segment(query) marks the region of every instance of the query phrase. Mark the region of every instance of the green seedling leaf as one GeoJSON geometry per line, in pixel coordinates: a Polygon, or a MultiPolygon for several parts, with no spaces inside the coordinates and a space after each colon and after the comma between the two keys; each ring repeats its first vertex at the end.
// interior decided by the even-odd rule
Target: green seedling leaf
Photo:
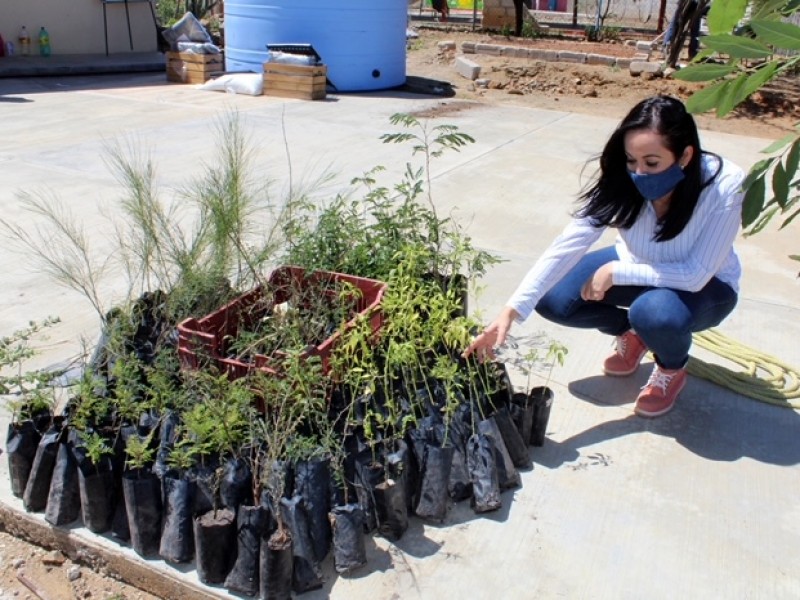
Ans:
{"type": "Polygon", "coordinates": [[[752,166],[742,185],[742,189],[746,191],[751,187],[754,181],[760,177],[770,168],[772,164],[778,158],[774,157],[772,158],[766,158],[759,161],[752,166]]]}
{"type": "Polygon", "coordinates": [[[747,80],[741,92],[747,97],[759,89],[774,77],[779,67],[779,62],[767,62],[749,75],[747,80]]]}
{"type": "MultiPolygon", "coordinates": [[[[781,225],[779,229],[783,229],[789,225],[800,213],[800,209],[797,209],[786,218],[781,225]]],[[[800,197],[794,197],[790,203],[793,203],[800,199],[800,197]]]]}
{"type": "Polygon", "coordinates": [[[769,47],[755,40],[730,34],[720,34],[716,35],[705,36],[701,38],[703,44],[712,49],[718,53],[728,55],[734,58],[768,58],[772,56],[773,52],[769,47]]]}
{"type": "Polygon", "coordinates": [[[742,213],[742,225],[746,228],[751,226],[759,217],[764,207],[765,193],[766,188],[763,175],[754,180],[747,188],[743,202],[742,213]]]}
{"type": "Polygon", "coordinates": [[[793,50],[800,50],[800,27],[793,24],[780,21],[768,20],[755,20],[750,22],[751,27],[761,41],[779,48],[793,50]]]}
{"type": "Polygon", "coordinates": [[[766,0],[753,7],[754,12],[751,16],[751,20],[759,20],[777,16],[781,16],[779,12],[786,4],[786,0],[766,0]]]}
{"type": "Polygon", "coordinates": [[[719,118],[723,117],[732,111],[738,104],[744,100],[746,96],[742,97],[741,90],[748,78],[747,74],[741,74],[736,79],[729,81],[724,93],[717,107],[716,113],[719,118]]]}
{"type": "Polygon", "coordinates": [[[720,103],[729,81],[721,81],[714,84],[710,85],[695,93],[687,99],[686,104],[687,109],[690,113],[699,114],[712,110],[720,103]]]}
{"type": "Polygon", "coordinates": [[[781,209],[785,208],[789,192],[789,183],[786,172],[782,163],[778,162],[773,170],[772,183],[772,189],[775,201],[781,209]]]}
{"type": "Polygon", "coordinates": [[[777,206],[764,212],[752,226],[745,233],[746,236],[750,236],[758,233],[763,230],[777,212],[777,206]]]}
{"type": "Polygon", "coordinates": [[[720,65],[708,63],[702,63],[695,65],[690,65],[672,74],[673,78],[684,81],[696,82],[709,81],[722,78],[731,73],[736,68],[733,64],[720,65]]]}
{"type": "Polygon", "coordinates": [[[731,32],[745,15],[748,0],[726,0],[712,3],[707,19],[707,23],[709,30],[712,34],[719,34],[731,32]]]}
{"type": "MultiPolygon", "coordinates": [[[[786,157],[785,168],[787,174],[790,178],[796,176],[800,162],[800,138],[797,138],[792,145],[786,157]]],[[[796,184],[795,180],[792,184],[796,184]]]]}
{"type": "Polygon", "coordinates": [[[785,146],[791,143],[797,139],[797,134],[791,133],[776,141],[760,151],[762,153],[767,154],[771,154],[776,152],[780,150],[785,146]]]}

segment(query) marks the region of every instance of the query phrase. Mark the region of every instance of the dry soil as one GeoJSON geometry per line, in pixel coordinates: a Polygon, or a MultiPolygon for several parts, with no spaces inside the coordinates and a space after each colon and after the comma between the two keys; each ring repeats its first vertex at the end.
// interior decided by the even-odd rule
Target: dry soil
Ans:
{"type": "MultiPolygon", "coordinates": [[[[645,97],[656,94],[668,94],[685,100],[703,85],[684,82],[668,77],[647,78],[631,75],[628,69],[597,65],[550,62],[480,54],[463,54],[462,43],[466,41],[502,45],[520,45],[545,49],[557,49],[632,58],[636,53],[635,40],[621,40],[608,43],[592,43],[577,39],[521,39],[485,32],[474,32],[465,27],[416,25],[413,29],[420,36],[409,43],[407,75],[449,83],[455,95],[442,103],[441,111],[464,110],[473,102],[514,105],[609,116],[621,119],[634,104],[645,97]],[[462,55],[481,66],[480,79],[487,80],[478,84],[459,75],[454,68],[455,57],[462,55]],[[455,42],[455,50],[442,50],[439,44],[446,41],[455,42]]],[[[756,94],[727,117],[721,119],[710,113],[695,116],[698,126],[703,129],[773,139],[781,137],[800,120],[800,84],[796,79],[776,81],[769,89],[756,94]]],[[[652,61],[660,61],[661,53],[653,52],[652,61]]]]}

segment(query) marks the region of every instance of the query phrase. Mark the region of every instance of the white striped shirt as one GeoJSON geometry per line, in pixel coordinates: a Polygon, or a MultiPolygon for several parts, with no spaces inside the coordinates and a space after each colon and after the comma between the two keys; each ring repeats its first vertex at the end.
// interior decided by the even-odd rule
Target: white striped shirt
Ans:
{"type": "MultiPolygon", "coordinates": [[[[739,167],[723,159],[721,169],[715,180],[703,189],[691,218],[682,231],[671,240],[659,242],[654,241],[658,220],[653,207],[648,201],[630,229],[619,229],[616,244],[619,260],[613,271],[613,285],[663,287],[694,292],[702,289],[711,278],[715,276],[738,292],[742,267],[732,245],[740,228],[743,193],[741,189],[744,173],[739,167]]],[[[518,313],[520,322],[528,318],[543,295],[569,272],[604,232],[606,228],[592,226],[589,218],[575,218],[554,241],[528,272],[506,304],[518,313]]],[[[711,176],[719,163],[713,155],[703,155],[703,181],[711,176]]]]}

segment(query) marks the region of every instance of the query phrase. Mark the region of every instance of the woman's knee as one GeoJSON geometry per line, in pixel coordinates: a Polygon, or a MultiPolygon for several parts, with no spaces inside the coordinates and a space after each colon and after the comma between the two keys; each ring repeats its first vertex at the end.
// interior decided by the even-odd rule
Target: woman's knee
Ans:
{"type": "Polygon", "coordinates": [[[576,299],[570,295],[561,293],[556,290],[552,290],[543,296],[535,307],[535,311],[542,317],[547,320],[557,323],[562,323],[567,322],[574,309],[576,299]]]}
{"type": "Polygon", "coordinates": [[[673,333],[682,334],[691,331],[692,317],[691,313],[673,290],[662,288],[658,288],[647,291],[632,303],[629,309],[629,320],[633,329],[639,333],[650,332],[665,334],[673,333]]]}

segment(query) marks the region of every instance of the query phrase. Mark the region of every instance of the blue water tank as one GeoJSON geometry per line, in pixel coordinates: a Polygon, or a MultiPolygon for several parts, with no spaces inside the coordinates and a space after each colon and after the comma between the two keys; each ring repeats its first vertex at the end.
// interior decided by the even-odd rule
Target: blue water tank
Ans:
{"type": "Polygon", "coordinates": [[[311,44],[320,56],[328,71],[328,81],[339,91],[360,91],[386,89],[404,84],[406,79],[406,37],[408,0],[224,0],[225,52],[226,70],[263,72],[263,64],[267,59],[267,44],[311,44]]]}

